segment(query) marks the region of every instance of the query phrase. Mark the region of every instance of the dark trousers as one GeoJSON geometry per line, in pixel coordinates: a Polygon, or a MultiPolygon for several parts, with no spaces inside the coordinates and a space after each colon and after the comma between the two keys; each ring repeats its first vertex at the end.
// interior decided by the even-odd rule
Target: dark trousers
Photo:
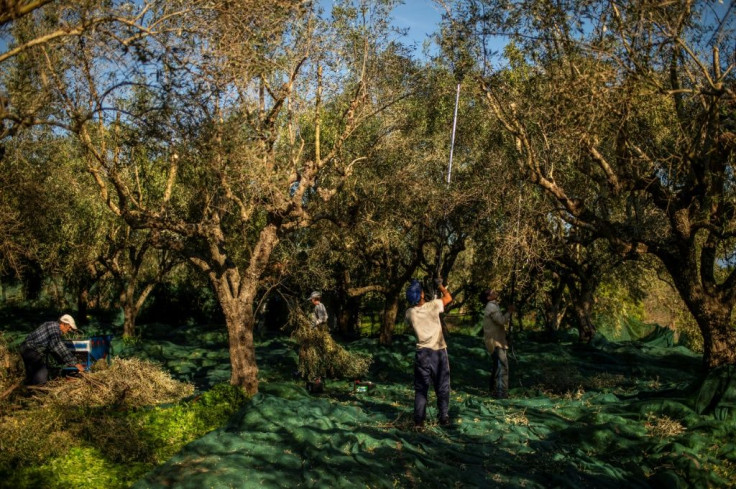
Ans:
{"type": "Polygon", "coordinates": [[[36,350],[21,347],[20,352],[24,363],[26,374],[25,383],[28,385],[39,385],[47,382],[49,373],[44,356],[36,350]]]}
{"type": "Polygon", "coordinates": [[[508,363],[507,350],[502,348],[496,347],[491,355],[492,365],[490,384],[490,391],[492,396],[498,398],[508,398],[508,372],[509,374],[508,363]]]}
{"type": "Polygon", "coordinates": [[[438,350],[425,348],[416,350],[414,374],[415,401],[414,408],[414,424],[422,424],[426,416],[427,397],[430,385],[433,386],[437,399],[437,405],[440,419],[448,418],[450,387],[450,375],[449,358],[446,349],[438,350]]]}

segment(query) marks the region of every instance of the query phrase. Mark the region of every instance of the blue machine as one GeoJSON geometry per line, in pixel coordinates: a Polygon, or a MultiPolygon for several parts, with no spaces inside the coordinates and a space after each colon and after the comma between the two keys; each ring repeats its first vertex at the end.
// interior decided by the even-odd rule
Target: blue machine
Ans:
{"type": "Polygon", "coordinates": [[[99,360],[106,359],[109,364],[111,352],[111,341],[114,335],[100,335],[98,336],[92,336],[88,339],[84,340],[73,340],[65,342],[68,348],[73,352],[77,359],[85,368],[85,370],[89,370],[92,365],[99,360]]]}

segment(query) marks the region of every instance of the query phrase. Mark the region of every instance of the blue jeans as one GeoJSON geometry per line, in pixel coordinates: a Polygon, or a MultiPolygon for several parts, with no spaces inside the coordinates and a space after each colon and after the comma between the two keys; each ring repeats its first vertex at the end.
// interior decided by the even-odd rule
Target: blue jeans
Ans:
{"type": "Polygon", "coordinates": [[[449,358],[446,349],[438,350],[425,348],[416,350],[414,374],[415,401],[414,408],[414,424],[422,424],[426,416],[427,397],[430,385],[433,386],[437,399],[437,404],[440,420],[448,418],[450,389],[450,375],[449,358]]]}
{"type": "Polygon", "coordinates": [[[490,391],[492,396],[496,398],[508,398],[508,378],[509,370],[508,366],[507,349],[496,347],[491,355],[492,365],[490,385],[490,391]]]}

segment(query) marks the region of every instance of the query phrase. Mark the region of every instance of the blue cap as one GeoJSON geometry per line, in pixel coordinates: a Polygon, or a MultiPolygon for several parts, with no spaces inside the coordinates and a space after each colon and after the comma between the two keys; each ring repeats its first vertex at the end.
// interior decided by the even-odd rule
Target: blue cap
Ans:
{"type": "Polygon", "coordinates": [[[406,291],[406,296],[407,300],[411,306],[413,306],[419,303],[421,299],[422,286],[418,279],[412,279],[412,280],[406,291]]]}

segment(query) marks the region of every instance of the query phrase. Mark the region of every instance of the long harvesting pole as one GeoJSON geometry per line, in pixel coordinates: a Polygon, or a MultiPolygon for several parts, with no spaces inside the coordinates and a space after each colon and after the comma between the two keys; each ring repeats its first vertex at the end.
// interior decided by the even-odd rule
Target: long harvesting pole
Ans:
{"type": "Polygon", "coordinates": [[[450,153],[447,176],[446,180],[448,185],[449,185],[451,181],[452,165],[454,148],[457,120],[459,100],[460,90],[460,83],[457,84],[456,99],[453,122],[450,153]]]}

